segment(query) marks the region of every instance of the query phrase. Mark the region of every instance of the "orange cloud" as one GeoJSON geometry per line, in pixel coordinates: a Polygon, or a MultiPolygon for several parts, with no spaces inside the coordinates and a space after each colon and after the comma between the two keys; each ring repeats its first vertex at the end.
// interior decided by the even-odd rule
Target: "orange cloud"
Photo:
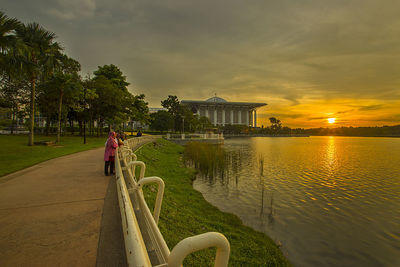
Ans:
{"type": "Polygon", "coordinates": [[[308,100],[296,105],[289,105],[283,101],[280,103],[275,103],[259,110],[258,115],[259,120],[258,123],[260,125],[269,126],[269,117],[274,116],[281,120],[284,126],[307,128],[321,127],[362,126],[374,126],[393,125],[400,124],[400,100],[385,101],[369,99],[334,99],[330,100],[308,100]],[[336,118],[335,123],[329,124],[327,118],[336,118]]]}

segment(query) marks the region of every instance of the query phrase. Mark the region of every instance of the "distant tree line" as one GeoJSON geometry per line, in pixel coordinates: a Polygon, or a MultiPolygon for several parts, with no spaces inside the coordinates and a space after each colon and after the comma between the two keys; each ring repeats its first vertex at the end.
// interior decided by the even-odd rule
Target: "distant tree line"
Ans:
{"type": "Polygon", "coordinates": [[[373,137],[396,136],[400,136],[400,124],[395,126],[370,127],[349,127],[327,128],[318,128],[304,129],[304,133],[311,135],[322,136],[360,136],[373,137]]]}
{"type": "Polygon", "coordinates": [[[300,128],[292,128],[285,126],[283,126],[281,121],[274,117],[269,117],[270,126],[258,128],[248,127],[244,125],[231,125],[219,126],[220,131],[226,134],[267,135],[269,136],[290,135],[300,135],[323,136],[368,136],[372,137],[389,136],[400,136],[400,125],[393,126],[371,127],[348,127],[326,128],[312,128],[308,129],[300,128]]]}
{"type": "Polygon", "coordinates": [[[371,127],[348,127],[326,128],[312,128],[308,129],[300,128],[293,128],[287,127],[282,125],[281,121],[273,117],[270,118],[271,125],[266,127],[256,128],[249,127],[242,125],[226,125],[225,127],[221,127],[221,131],[225,134],[248,134],[276,136],[283,135],[299,135],[322,136],[355,136],[378,137],[395,137],[400,136],[400,125],[393,126],[371,127]]]}
{"type": "Polygon", "coordinates": [[[219,128],[223,133],[227,135],[232,134],[238,135],[242,134],[251,135],[267,135],[271,136],[278,135],[304,134],[304,129],[298,128],[294,129],[284,126],[282,126],[282,122],[278,119],[274,117],[270,117],[269,120],[272,125],[266,127],[262,126],[261,128],[250,127],[245,125],[226,125],[219,128]]]}
{"type": "Polygon", "coordinates": [[[39,113],[46,118],[45,133],[49,134],[51,128],[55,123],[57,130],[57,143],[60,139],[61,127],[66,128],[68,122],[72,131],[74,121],[79,123],[79,130],[81,134],[84,125],[88,124],[89,133],[99,135],[105,125],[109,128],[116,127],[127,121],[149,122],[147,103],[144,101],[145,95],[133,95],[128,91],[126,78],[116,65],[109,65],[99,66],[92,77],[88,76],[83,79],[79,74],[81,67],[79,62],[65,54],[61,45],[55,41],[56,35],[36,23],[24,24],[14,18],[10,18],[0,11],[0,111],[4,112],[8,110],[12,112],[12,119],[10,123],[12,132],[20,118],[29,118],[26,125],[29,130],[29,136],[28,145],[34,145],[35,118],[39,113]]]}

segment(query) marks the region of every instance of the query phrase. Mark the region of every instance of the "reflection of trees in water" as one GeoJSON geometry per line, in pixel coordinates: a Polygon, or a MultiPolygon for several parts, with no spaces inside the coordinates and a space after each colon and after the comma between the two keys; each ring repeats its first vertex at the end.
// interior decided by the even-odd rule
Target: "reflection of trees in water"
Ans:
{"type": "Polygon", "coordinates": [[[228,185],[233,183],[238,186],[240,174],[244,165],[242,157],[247,154],[240,150],[231,151],[227,152],[223,146],[219,145],[197,142],[190,142],[185,146],[184,157],[185,164],[198,170],[201,176],[207,179],[210,184],[214,184],[217,180],[224,185],[228,185]]]}
{"type": "Polygon", "coordinates": [[[227,152],[223,146],[219,145],[197,142],[190,142],[185,146],[184,157],[185,164],[198,170],[202,178],[206,180],[209,184],[215,184],[218,180],[221,185],[227,186],[231,184],[238,186],[241,176],[245,177],[250,174],[250,170],[246,168],[251,168],[251,161],[258,162],[259,176],[259,183],[261,198],[260,196],[261,202],[259,214],[263,222],[267,220],[269,224],[273,223],[275,211],[274,207],[274,195],[272,189],[268,190],[266,180],[269,178],[265,176],[264,163],[264,159],[263,155],[258,156],[258,161],[256,156],[245,150],[239,149],[227,152]],[[243,176],[243,173],[247,174],[243,176]]]}
{"type": "Polygon", "coordinates": [[[215,183],[217,177],[220,177],[223,182],[224,182],[227,176],[225,173],[225,164],[226,166],[225,157],[226,154],[224,148],[220,145],[211,144],[207,143],[195,142],[190,142],[185,146],[184,155],[184,160],[186,164],[192,166],[201,173],[204,177],[208,178],[210,183],[215,183]]]}

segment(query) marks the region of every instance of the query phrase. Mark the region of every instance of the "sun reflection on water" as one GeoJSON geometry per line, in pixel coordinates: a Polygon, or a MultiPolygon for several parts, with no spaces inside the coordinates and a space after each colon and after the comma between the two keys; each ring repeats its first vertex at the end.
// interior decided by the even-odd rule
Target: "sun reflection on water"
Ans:
{"type": "Polygon", "coordinates": [[[400,173],[400,139],[349,138],[343,137],[313,137],[311,138],[256,138],[230,139],[225,141],[225,146],[228,155],[226,169],[223,175],[219,174],[212,180],[199,176],[194,183],[195,188],[202,192],[206,199],[223,210],[236,214],[248,225],[256,229],[267,233],[275,240],[282,242],[282,249],[288,251],[288,257],[300,266],[315,266],[315,262],[320,262],[319,266],[336,266],[341,264],[350,266],[375,266],[378,261],[389,267],[398,257],[398,226],[400,222],[400,200],[399,195],[400,177],[396,174],[400,173]],[[376,243],[381,248],[380,253],[376,253],[376,243]],[[341,244],[340,248],[334,244],[341,244]],[[346,258],[351,253],[351,258],[346,258]],[[260,167],[263,163],[262,172],[260,167]]]}
{"type": "Polygon", "coordinates": [[[335,137],[332,136],[331,135],[327,141],[325,148],[325,167],[322,169],[325,169],[327,173],[326,178],[326,179],[321,181],[321,185],[331,188],[335,187],[337,185],[336,178],[337,178],[335,175],[339,167],[338,165],[337,152],[336,141],[335,137]]]}

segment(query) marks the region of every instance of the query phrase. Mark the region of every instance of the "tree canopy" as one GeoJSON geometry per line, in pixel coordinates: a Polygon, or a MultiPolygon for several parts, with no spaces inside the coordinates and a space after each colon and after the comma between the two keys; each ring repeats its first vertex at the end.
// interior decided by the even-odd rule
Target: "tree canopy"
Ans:
{"type": "MultiPolygon", "coordinates": [[[[3,109],[10,110],[15,118],[24,118],[25,114],[29,115],[29,145],[34,145],[35,115],[39,111],[46,120],[46,134],[56,121],[57,129],[57,141],[59,141],[63,123],[70,122],[71,131],[73,134],[73,121],[78,121],[80,129],[88,122],[90,133],[94,135],[94,129],[96,125],[98,135],[106,124],[108,128],[122,128],[125,123],[133,120],[147,123],[149,120],[148,105],[143,94],[135,95],[129,92],[127,79],[119,68],[112,64],[100,66],[93,72],[94,76],[83,79],[80,75],[80,63],[63,52],[61,45],[57,42],[55,33],[47,30],[37,23],[22,23],[16,19],[7,17],[4,13],[0,11],[0,103],[3,109]]],[[[15,124],[13,120],[12,130],[15,124]]]]}

